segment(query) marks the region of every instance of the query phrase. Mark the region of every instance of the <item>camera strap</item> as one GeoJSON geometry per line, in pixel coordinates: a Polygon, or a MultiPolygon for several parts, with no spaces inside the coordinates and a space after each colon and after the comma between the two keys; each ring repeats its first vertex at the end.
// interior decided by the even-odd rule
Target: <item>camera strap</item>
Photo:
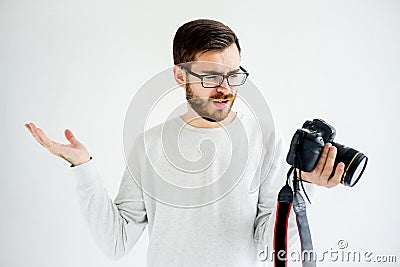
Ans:
{"type": "MultiPolygon", "coordinates": [[[[306,212],[306,205],[305,201],[300,192],[299,184],[299,180],[297,178],[297,172],[295,169],[294,173],[294,177],[293,182],[295,191],[294,195],[293,204],[293,208],[296,215],[296,221],[299,234],[300,238],[301,248],[301,252],[302,263],[303,267],[315,267],[316,263],[315,254],[313,248],[312,239],[306,212]]],[[[303,181],[300,179],[301,183],[303,181]]]]}
{"type": "MultiPolygon", "coordinates": [[[[275,225],[274,230],[274,261],[275,267],[287,266],[287,237],[288,223],[290,212],[292,205],[296,216],[296,222],[300,238],[301,246],[301,251],[302,267],[315,267],[316,263],[308,221],[306,213],[306,204],[300,192],[299,181],[297,178],[297,173],[294,167],[291,167],[287,175],[286,185],[283,186],[278,195],[278,200],[275,225]],[[294,169],[294,175],[293,184],[294,190],[294,195],[289,183],[290,176],[292,173],[294,169]]],[[[300,173],[300,182],[301,178],[301,170],[300,173]]]]}
{"type": "Polygon", "coordinates": [[[291,167],[287,175],[286,183],[280,191],[278,195],[278,201],[277,205],[276,218],[274,230],[274,262],[276,267],[281,267],[286,266],[287,260],[287,237],[288,221],[293,200],[293,193],[292,189],[289,184],[289,178],[294,168],[295,167],[291,167]]]}

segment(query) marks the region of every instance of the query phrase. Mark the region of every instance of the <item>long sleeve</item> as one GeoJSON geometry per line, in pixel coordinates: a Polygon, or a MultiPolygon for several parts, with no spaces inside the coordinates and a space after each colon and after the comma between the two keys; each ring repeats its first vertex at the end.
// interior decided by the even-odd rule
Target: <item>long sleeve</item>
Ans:
{"type": "MultiPolygon", "coordinates": [[[[286,156],[285,146],[281,138],[278,138],[276,145],[276,149],[271,168],[267,176],[260,185],[257,214],[255,222],[255,231],[254,238],[258,246],[259,250],[270,254],[267,256],[272,256],[274,230],[276,215],[278,193],[285,183],[286,181],[287,172],[290,167],[286,162],[285,158],[286,156]]],[[[300,240],[298,234],[297,226],[293,207],[290,212],[288,227],[288,249],[292,249],[300,240]]],[[[313,184],[304,182],[304,187],[309,197],[312,197],[315,187],[313,184]]],[[[309,206],[307,202],[307,209],[309,206]]],[[[300,193],[304,196],[303,192],[300,193]]]]}
{"type": "Polygon", "coordinates": [[[119,192],[114,202],[110,199],[102,183],[102,179],[95,166],[95,160],[93,159],[88,162],[78,166],[71,168],[77,180],[77,188],[78,198],[82,211],[96,242],[108,256],[114,259],[118,259],[129,251],[138,240],[147,224],[147,217],[141,189],[137,185],[126,167],[120,186],[119,192]]]}

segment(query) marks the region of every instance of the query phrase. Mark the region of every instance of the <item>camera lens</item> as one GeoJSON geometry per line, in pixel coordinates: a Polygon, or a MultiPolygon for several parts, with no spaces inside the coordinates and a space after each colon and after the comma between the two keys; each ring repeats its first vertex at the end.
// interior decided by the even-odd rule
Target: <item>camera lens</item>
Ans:
{"type": "Polygon", "coordinates": [[[335,165],[340,162],[343,162],[345,165],[345,171],[342,177],[341,183],[347,186],[353,187],[357,183],[361,177],[364,171],[367,164],[368,158],[362,153],[356,150],[337,143],[332,143],[337,149],[337,155],[335,165]]]}
{"type": "MultiPolygon", "coordinates": [[[[361,153],[360,152],[357,156],[359,163],[355,163],[353,166],[356,168],[353,175],[353,180],[352,178],[349,185],[351,186],[351,187],[355,185],[358,181],[363,173],[367,163],[368,158],[364,155],[361,153]]],[[[350,173],[350,170],[347,172],[350,173]]]]}

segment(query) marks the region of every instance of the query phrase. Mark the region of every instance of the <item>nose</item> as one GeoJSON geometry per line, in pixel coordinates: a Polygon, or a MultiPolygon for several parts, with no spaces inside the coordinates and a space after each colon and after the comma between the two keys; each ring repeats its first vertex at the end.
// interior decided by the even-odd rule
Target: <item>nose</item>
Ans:
{"type": "Polygon", "coordinates": [[[217,92],[223,93],[225,95],[229,94],[231,91],[231,89],[228,84],[227,79],[224,79],[221,85],[217,87],[216,86],[217,92]]]}

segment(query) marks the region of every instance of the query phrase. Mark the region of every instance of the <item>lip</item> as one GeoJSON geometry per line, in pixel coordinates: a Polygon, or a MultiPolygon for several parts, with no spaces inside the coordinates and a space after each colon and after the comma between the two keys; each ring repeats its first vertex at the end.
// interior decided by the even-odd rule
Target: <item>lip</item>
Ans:
{"type": "Polygon", "coordinates": [[[228,100],[223,100],[223,102],[217,101],[218,100],[214,100],[212,101],[215,106],[219,109],[224,109],[229,107],[229,105],[230,101],[228,100]]]}

